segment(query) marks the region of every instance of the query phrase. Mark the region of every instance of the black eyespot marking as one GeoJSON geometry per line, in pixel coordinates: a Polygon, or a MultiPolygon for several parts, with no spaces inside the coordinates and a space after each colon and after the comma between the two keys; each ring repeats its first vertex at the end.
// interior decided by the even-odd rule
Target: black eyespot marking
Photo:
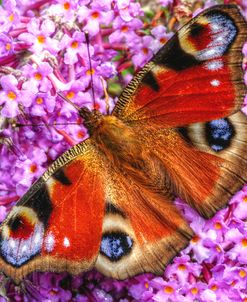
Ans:
{"type": "Polygon", "coordinates": [[[158,65],[163,65],[169,68],[173,69],[177,71],[186,69],[187,68],[201,64],[201,62],[197,60],[194,56],[187,53],[181,48],[178,36],[177,34],[166,43],[166,47],[161,48],[155,56],[153,60],[153,62],[157,64],[158,65]]]}
{"type": "Polygon", "coordinates": [[[124,218],[126,218],[126,216],[124,212],[120,209],[111,203],[108,202],[107,201],[106,206],[105,210],[106,214],[114,214],[122,216],[124,218]]]}
{"type": "Polygon", "coordinates": [[[191,37],[196,37],[200,35],[205,28],[204,26],[200,24],[195,22],[195,23],[191,25],[191,28],[190,33],[191,37]]]}
{"type": "Polygon", "coordinates": [[[42,186],[37,192],[33,193],[28,191],[20,201],[19,205],[24,205],[34,210],[37,215],[39,220],[46,225],[47,225],[50,215],[52,211],[52,206],[48,192],[45,184],[42,185],[42,186]]]}
{"type": "Polygon", "coordinates": [[[234,137],[235,133],[234,127],[233,126],[229,120],[230,119],[224,118],[222,119],[214,120],[210,122],[206,123],[205,130],[206,139],[210,146],[212,150],[216,151],[214,152],[219,152],[225,149],[230,146],[232,138],[234,137]]]}
{"type": "Polygon", "coordinates": [[[128,255],[130,253],[133,246],[133,241],[130,236],[124,233],[120,232],[113,232],[111,233],[105,233],[102,238],[100,250],[100,253],[106,257],[111,261],[113,262],[118,261],[124,256],[128,255]]]}
{"type": "Polygon", "coordinates": [[[160,88],[160,87],[157,81],[155,76],[154,75],[150,70],[149,72],[147,72],[143,79],[143,83],[144,83],[151,87],[154,91],[158,92],[160,88]]]}
{"type": "Polygon", "coordinates": [[[53,178],[54,178],[58,181],[64,185],[71,185],[71,182],[65,174],[63,170],[61,169],[60,169],[53,174],[53,178]]]}
{"type": "Polygon", "coordinates": [[[20,228],[23,223],[21,217],[17,216],[14,216],[16,217],[10,219],[8,223],[9,229],[10,227],[11,231],[15,232],[16,231],[20,228]]]}
{"type": "Polygon", "coordinates": [[[188,144],[193,145],[193,144],[190,138],[188,131],[188,127],[178,127],[177,130],[180,135],[188,144]]]}

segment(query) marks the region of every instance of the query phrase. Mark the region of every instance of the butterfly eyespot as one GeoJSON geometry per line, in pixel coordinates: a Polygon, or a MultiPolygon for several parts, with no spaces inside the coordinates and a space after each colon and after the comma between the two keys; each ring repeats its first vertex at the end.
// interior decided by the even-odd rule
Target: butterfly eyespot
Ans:
{"type": "Polygon", "coordinates": [[[120,232],[113,232],[111,233],[105,233],[102,238],[100,250],[100,253],[104,255],[106,257],[111,261],[118,261],[124,256],[129,254],[130,253],[133,246],[133,241],[130,236],[124,233],[120,232]]]}
{"type": "Polygon", "coordinates": [[[232,138],[234,137],[235,133],[234,127],[233,126],[230,121],[226,118],[222,119],[214,120],[213,121],[206,123],[205,131],[206,137],[207,142],[208,142],[210,147],[213,151],[218,152],[223,150],[230,146],[232,138]]]}
{"type": "Polygon", "coordinates": [[[20,216],[16,216],[14,219],[9,221],[8,226],[10,230],[10,236],[13,238],[24,238],[24,239],[28,238],[33,231],[34,229],[34,225],[24,217],[20,216]]]}
{"type": "Polygon", "coordinates": [[[205,31],[205,26],[201,24],[195,22],[191,27],[190,35],[191,37],[195,37],[201,35],[201,34],[203,31],[204,29],[205,31]]]}
{"type": "Polygon", "coordinates": [[[43,242],[44,228],[43,223],[40,222],[37,216],[33,210],[29,208],[20,206],[15,208],[14,212],[7,222],[3,227],[1,231],[1,235],[2,239],[0,247],[0,252],[5,260],[11,264],[15,266],[19,266],[28,261],[31,257],[35,255],[41,250],[42,242],[43,242]]]}

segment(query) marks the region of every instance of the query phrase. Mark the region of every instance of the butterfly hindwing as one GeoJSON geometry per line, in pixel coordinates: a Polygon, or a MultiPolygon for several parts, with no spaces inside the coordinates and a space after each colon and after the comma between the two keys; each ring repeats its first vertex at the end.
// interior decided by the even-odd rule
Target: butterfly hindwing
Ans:
{"type": "Polygon", "coordinates": [[[142,70],[132,80],[121,95],[113,113],[120,118],[132,124],[149,122],[159,128],[185,125],[190,123],[206,121],[229,115],[237,111],[241,106],[246,90],[243,80],[242,61],[242,46],[247,37],[247,29],[246,22],[235,5],[225,5],[214,7],[204,11],[179,30],[142,70]]]}
{"type": "Polygon", "coordinates": [[[116,175],[112,169],[110,178],[108,181],[108,192],[106,214],[104,218],[102,239],[100,253],[96,263],[96,268],[104,274],[113,278],[122,279],[145,272],[151,272],[157,274],[163,273],[164,268],[179,251],[187,245],[193,234],[193,233],[185,220],[173,204],[171,196],[165,195],[157,188],[153,190],[142,185],[135,177],[127,175],[124,177],[118,173],[116,175]]]}
{"type": "MultiPolygon", "coordinates": [[[[206,198],[194,198],[191,204],[205,217],[210,217],[219,209],[226,205],[226,204],[236,191],[240,189],[242,185],[246,182],[247,176],[247,157],[246,153],[247,143],[247,119],[245,114],[240,111],[233,115],[204,123],[197,123],[188,125],[178,130],[187,143],[187,147],[195,153],[194,162],[198,163],[197,159],[198,153],[206,155],[209,160],[205,159],[201,167],[197,167],[193,162],[193,157],[190,157],[190,164],[196,172],[198,180],[202,181],[202,175],[205,176],[210,170],[212,164],[216,175],[214,179],[211,175],[211,182],[212,186],[206,198]]],[[[189,171],[185,165],[181,171],[180,176],[185,174],[189,171]]],[[[203,187],[208,189],[211,187],[204,182],[202,182],[203,187]]],[[[194,192],[200,191],[194,182],[194,192]]],[[[180,153],[181,158],[187,157],[188,153],[184,154],[180,153]]],[[[170,169],[174,169],[171,165],[170,169]]],[[[181,188],[181,184],[177,186],[181,188]]],[[[207,180],[210,182],[210,178],[207,180]]],[[[194,194],[189,195],[193,196],[194,194]]]]}

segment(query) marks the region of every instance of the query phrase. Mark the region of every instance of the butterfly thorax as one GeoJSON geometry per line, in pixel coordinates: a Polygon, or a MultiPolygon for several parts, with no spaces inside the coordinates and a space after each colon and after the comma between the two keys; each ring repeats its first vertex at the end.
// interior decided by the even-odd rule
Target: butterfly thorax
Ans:
{"type": "Polygon", "coordinates": [[[88,108],[84,107],[80,109],[80,115],[83,119],[84,126],[86,127],[90,136],[102,151],[103,150],[105,154],[110,152],[115,154],[121,157],[126,157],[128,152],[133,154],[137,152],[140,153],[140,149],[138,137],[134,132],[133,129],[126,124],[118,118],[112,115],[102,115],[97,109],[90,111],[88,108]],[[133,149],[139,150],[135,152],[133,149]]]}
{"type": "Polygon", "coordinates": [[[95,140],[100,148],[106,149],[109,151],[116,153],[121,157],[126,155],[126,153],[133,152],[133,148],[138,145],[138,138],[136,134],[131,127],[127,125],[121,120],[116,117],[111,115],[107,115],[102,117],[99,123],[99,127],[97,128],[92,136],[95,140]]]}

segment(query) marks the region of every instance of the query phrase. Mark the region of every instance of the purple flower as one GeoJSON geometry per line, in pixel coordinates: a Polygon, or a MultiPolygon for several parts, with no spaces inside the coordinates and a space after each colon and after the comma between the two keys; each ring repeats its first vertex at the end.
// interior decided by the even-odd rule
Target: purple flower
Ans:
{"type": "Polygon", "coordinates": [[[31,96],[32,92],[30,90],[26,89],[21,89],[19,86],[18,80],[12,75],[6,75],[8,76],[3,76],[0,80],[1,85],[3,90],[0,93],[0,105],[3,105],[3,110],[2,108],[1,114],[6,117],[11,118],[17,116],[19,112],[19,104],[24,105],[22,106],[29,107],[31,104],[31,96]]]}
{"type": "Polygon", "coordinates": [[[103,11],[102,9],[96,8],[90,9],[85,6],[83,6],[79,8],[78,15],[78,19],[81,23],[86,21],[86,26],[85,24],[84,30],[89,32],[90,36],[94,36],[99,33],[100,28],[100,24],[104,24],[106,25],[112,22],[114,15],[112,11],[103,11]]]}
{"type": "Polygon", "coordinates": [[[40,54],[43,50],[47,50],[52,54],[56,54],[58,50],[58,41],[51,38],[50,36],[54,33],[55,29],[55,25],[53,21],[49,19],[45,20],[41,23],[39,19],[32,18],[27,27],[28,31],[28,32],[19,35],[18,39],[27,43],[30,45],[30,50],[36,54],[40,54]]]}
{"type": "Polygon", "coordinates": [[[5,56],[10,54],[13,53],[14,49],[13,40],[10,36],[9,38],[6,34],[1,33],[0,36],[0,56],[5,56]]]}
{"type": "Polygon", "coordinates": [[[128,22],[123,21],[120,17],[116,17],[113,22],[113,24],[114,32],[110,34],[109,38],[109,42],[111,43],[115,43],[124,42],[128,43],[134,40],[138,40],[138,36],[135,31],[136,30],[140,29],[144,26],[143,25],[142,21],[138,19],[134,19],[128,22]]]}
{"type": "Polygon", "coordinates": [[[153,55],[153,53],[150,46],[152,44],[153,38],[150,36],[145,36],[141,39],[138,39],[138,41],[134,41],[132,46],[135,53],[132,58],[133,63],[136,67],[139,66],[143,66],[145,62],[151,59],[153,55]]]}
{"type": "Polygon", "coordinates": [[[140,15],[144,14],[143,13],[140,8],[140,4],[138,3],[133,3],[132,1],[128,0],[118,0],[117,2],[117,6],[121,19],[126,22],[129,22],[135,18],[138,14],[140,15]]]}

